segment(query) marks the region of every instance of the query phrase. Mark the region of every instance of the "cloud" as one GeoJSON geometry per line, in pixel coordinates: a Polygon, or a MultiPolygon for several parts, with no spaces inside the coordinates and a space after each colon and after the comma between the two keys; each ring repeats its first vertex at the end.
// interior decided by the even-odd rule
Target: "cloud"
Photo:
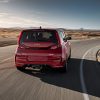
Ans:
{"type": "Polygon", "coordinates": [[[46,27],[52,27],[52,25],[51,25],[46,22],[40,21],[36,19],[30,19],[26,18],[28,19],[17,16],[11,15],[7,13],[0,13],[0,27],[37,27],[41,26],[46,27]]]}
{"type": "Polygon", "coordinates": [[[11,0],[0,0],[0,3],[7,3],[11,0]]]}
{"type": "Polygon", "coordinates": [[[0,17],[6,16],[8,14],[6,13],[0,13],[0,17]]]}

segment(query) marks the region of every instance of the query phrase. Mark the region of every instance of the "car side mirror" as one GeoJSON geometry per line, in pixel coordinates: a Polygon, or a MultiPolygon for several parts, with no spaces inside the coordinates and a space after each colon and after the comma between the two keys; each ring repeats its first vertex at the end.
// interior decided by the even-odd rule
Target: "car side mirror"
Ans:
{"type": "Polygon", "coordinates": [[[67,40],[71,40],[72,38],[68,36],[67,39],[67,40]]]}
{"type": "Polygon", "coordinates": [[[71,37],[66,37],[63,39],[65,43],[66,42],[68,41],[66,40],[71,40],[71,37]]]}
{"type": "Polygon", "coordinates": [[[67,38],[66,37],[62,39],[64,40],[62,41],[67,42],[67,38]]]}

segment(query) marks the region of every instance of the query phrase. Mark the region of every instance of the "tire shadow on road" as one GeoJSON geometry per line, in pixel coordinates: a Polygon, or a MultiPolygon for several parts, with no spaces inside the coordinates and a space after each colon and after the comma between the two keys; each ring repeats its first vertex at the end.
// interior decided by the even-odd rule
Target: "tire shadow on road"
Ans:
{"type": "MultiPolygon", "coordinates": [[[[83,93],[81,84],[80,79],[80,65],[81,59],[72,58],[69,63],[68,66],[68,72],[66,73],[62,73],[58,72],[58,70],[53,69],[49,68],[45,68],[42,72],[40,72],[28,69],[25,70],[24,73],[32,76],[40,78],[41,81],[46,83],[60,87],[67,89],[68,89],[79,92],[83,93]]],[[[83,67],[84,79],[87,91],[88,94],[93,96],[100,97],[100,66],[97,66],[97,62],[95,61],[88,60],[84,60],[83,67]]]]}

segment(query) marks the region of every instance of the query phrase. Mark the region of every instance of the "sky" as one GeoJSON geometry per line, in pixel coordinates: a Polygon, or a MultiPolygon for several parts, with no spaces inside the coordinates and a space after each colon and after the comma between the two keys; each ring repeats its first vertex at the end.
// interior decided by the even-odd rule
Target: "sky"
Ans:
{"type": "Polygon", "coordinates": [[[40,27],[38,26],[47,27],[55,27],[73,29],[78,29],[82,28],[87,29],[100,29],[100,0],[0,0],[0,27],[40,27]]]}

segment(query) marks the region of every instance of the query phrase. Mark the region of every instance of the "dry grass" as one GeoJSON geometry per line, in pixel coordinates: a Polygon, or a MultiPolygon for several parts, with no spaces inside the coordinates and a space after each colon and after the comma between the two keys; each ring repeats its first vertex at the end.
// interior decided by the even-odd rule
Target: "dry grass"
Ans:
{"type": "Polygon", "coordinates": [[[65,33],[66,33],[74,39],[83,39],[96,38],[100,37],[100,31],[78,31],[80,30],[73,31],[69,30],[71,31],[65,31],[65,33]]]}
{"type": "Polygon", "coordinates": [[[20,29],[9,29],[4,28],[0,29],[0,38],[17,38],[19,34],[21,31],[20,29]]]}

